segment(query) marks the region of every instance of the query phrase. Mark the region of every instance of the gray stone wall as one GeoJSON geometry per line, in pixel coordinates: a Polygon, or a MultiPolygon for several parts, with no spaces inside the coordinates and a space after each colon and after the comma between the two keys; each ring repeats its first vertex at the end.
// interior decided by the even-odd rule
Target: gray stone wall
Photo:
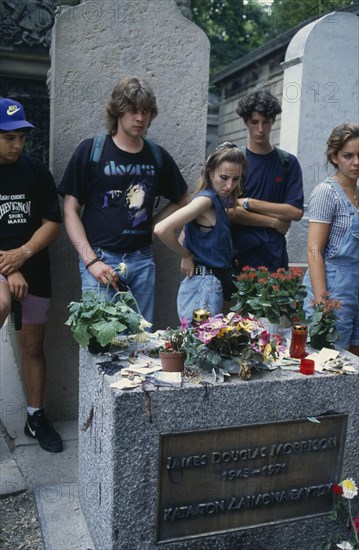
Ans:
{"type": "MultiPolygon", "coordinates": [[[[324,179],[327,174],[333,171],[330,167],[326,169],[326,142],[333,128],[343,122],[357,122],[359,118],[358,90],[359,86],[359,50],[358,46],[359,28],[359,18],[352,13],[334,12],[306,26],[297,33],[288,46],[284,66],[282,116],[280,146],[296,155],[302,167],[305,199],[306,204],[312,189],[324,179]]],[[[306,213],[299,224],[294,224],[289,234],[291,260],[300,263],[306,263],[306,250],[308,219],[306,213]]]]}

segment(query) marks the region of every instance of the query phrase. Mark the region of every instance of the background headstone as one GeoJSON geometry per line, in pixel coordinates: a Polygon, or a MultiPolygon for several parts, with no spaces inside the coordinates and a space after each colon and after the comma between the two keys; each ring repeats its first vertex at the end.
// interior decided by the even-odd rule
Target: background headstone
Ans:
{"type": "MultiPolygon", "coordinates": [[[[326,159],[325,154],[327,140],[334,127],[345,122],[357,123],[359,119],[358,89],[359,85],[359,52],[358,48],[359,20],[353,13],[333,12],[306,26],[295,35],[288,47],[284,64],[284,73],[280,147],[286,149],[297,156],[303,171],[305,202],[307,204],[312,189],[323,180],[325,176],[333,171],[332,167],[325,168],[326,159]]],[[[305,215],[301,222],[295,225],[295,229],[289,233],[289,249],[290,261],[294,263],[306,263],[307,220],[305,215]]]]}
{"type": "MultiPolygon", "coordinates": [[[[168,150],[177,162],[185,179],[191,187],[200,174],[200,167],[205,155],[208,77],[209,71],[209,41],[203,32],[182,13],[174,0],[108,0],[104,2],[85,1],[79,5],[62,10],[55,21],[51,50],[51,68],[49,83],[51,101],[50,114],[50,167],[58,184],[74,150],[81,140],[104,132],[105,108],[114,85],[123,78],[131,75],[145,78],[152,85],[157,99],[159,114],[150,127],[148,135],[168,150]]],[[[49,359],[48,393],[51,407],[56,409],[58,417],[66,419],[76,417],[78,402],[78,347],[64,323],[68,315],[67,303],[80,297],[80,283],[77,254],[63,230],[61,238],[53,248],[53,300],[47,340],[47,355],[49,359]]],[[[156,328],[178,324],[175,301],[180,278],[179,258],[160,243],[155,243],[155,256],[157,267],[156,328]]]]}

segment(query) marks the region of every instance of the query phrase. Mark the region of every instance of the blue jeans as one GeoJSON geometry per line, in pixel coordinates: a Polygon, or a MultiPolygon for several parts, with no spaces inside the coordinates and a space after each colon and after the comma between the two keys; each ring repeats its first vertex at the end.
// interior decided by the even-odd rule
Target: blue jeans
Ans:
{"type": "MultiPolygon", "coordinates": [[[[149,246],[139,250],[128,253],[117,253],[104,250],[98,247],[94,247],[95,255],[105,263],[115,268],[122,262],[126,264],[126,272],[121,277],[130,289],[138,304],[141,313],[146,320],[153,324],[154,312],[155,288],[155,264],[153,259],[152,248],[149,246]]],[[[85,267],[83,262],[80,258],[80,271],[82,282],[82,291],[94,289],[99,289],[102,296],[106,294],[106,285],[100,286],[98,282],[85,267]]],[[[116,292],[111,285],[108,290],[108,296],[110,300],[116,292]]]]}
{"type": "Polygon", "coordinates": [[[192,320],[193,310],[203,308],[211,312],[211,316],[221,313],[223,308],[223,295],[221,282],[213,275],[195,275],[190,278],[187,277],[181,282],[177,297],[177,307],[178,315],[180,319],[186,318],[192,320]]]}

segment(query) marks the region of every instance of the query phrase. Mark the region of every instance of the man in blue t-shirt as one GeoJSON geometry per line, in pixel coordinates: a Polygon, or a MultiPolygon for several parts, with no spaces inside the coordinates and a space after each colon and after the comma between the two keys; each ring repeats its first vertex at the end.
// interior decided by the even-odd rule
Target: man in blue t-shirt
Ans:
{"type": "Polygon", "coordinates": [[[155,95],[146,80],[130,77],[121,81],[114,87],[107,109],[107,133],[99,158],[93,163],[93,138],[82,141],[75,151],[65,172],[58,192],[65,195],[64,206],[64,222],[69,237],[80,257],[80,269],[82,281],[82,291],[100,287],[104,292],[110,280],[112,296],[119,287],[119,276],[113,271],[120,263],[125,265],[121,277],[131,290],[146,320],[153,324],[155,287],[155,266],[152,253],[152,228],[156,223],[187,203],[187,185],[171,155],[163,148],[143,138],[151,122],[158,112],[155,95]],[[164,196],[170,202],[153,217],[156,196],[164,196]]]}
{"type": "Polygon", "coordinates": [[[281,267],[288,268],[288,258],[285,235],[292,221],[299,221],[303,215],[303,185],[301,168],[295,156],[277,149],[270,144],[270,132],[277,116],[282,110],[276,98],[267,91],[255,91],[240,99],[237,111],[248,130],[249,137],[246,152],[248,163],[245,181],[243,198],[238,201],[239,208],[230,211],[232,226],[233,247],[235,252],[235,269],[238,274],[245,265],[254,267],[265,266],[272,272],[281,267]]]}

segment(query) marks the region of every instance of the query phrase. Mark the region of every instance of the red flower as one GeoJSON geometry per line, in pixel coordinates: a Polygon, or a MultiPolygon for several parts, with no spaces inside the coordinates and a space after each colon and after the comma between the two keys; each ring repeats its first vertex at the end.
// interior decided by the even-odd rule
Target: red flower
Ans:
{"type": "Polygon", "coordinates": [[[353,523],[357,532],[359,533],[359,516],[357,516],[353,519],[353,523]]]}
{"type": "Polygon", "coordinates": [[[343,493],[343,489],[340,485],[336,484],[334,484],[332,488],[333,492],[337,494],[342,495],[343,493]]]}

